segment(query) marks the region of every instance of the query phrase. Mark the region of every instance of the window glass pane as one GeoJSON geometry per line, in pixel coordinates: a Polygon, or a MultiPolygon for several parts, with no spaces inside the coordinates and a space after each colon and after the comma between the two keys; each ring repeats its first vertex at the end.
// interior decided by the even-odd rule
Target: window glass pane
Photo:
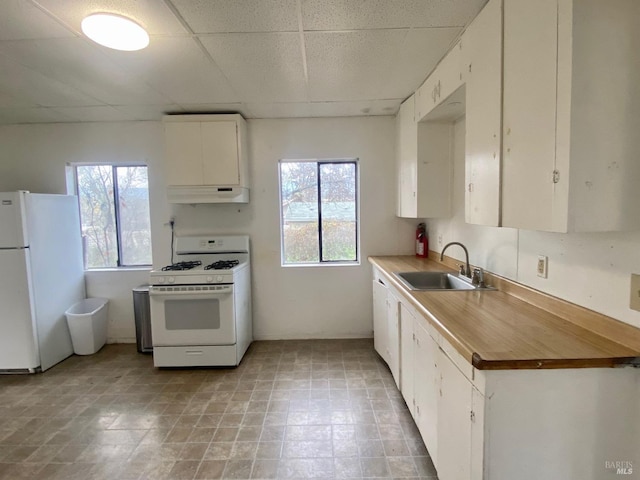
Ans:
{"type": "Polygon", "coordinates": [[[143,166],[130,166],[128,167],[117,167],[117,182],[119,217],[119,224],[121,240],[121,265],[151,265],[151,244],[147,167],[143,166]]]}
{"type": "Polygon", "coordinates": [[[313,162],[282,162],[280,165],[282,202],[283,258],[285,264],[306,263],[315,263],[319,261],[317,176],[317,164],[313,162]]]}
{"type": "Polygon", "coordinates": [[[95,166],[77,166],[78,191],[80,206],[81,223],[83,239],[85,246],[86,264],[88,268],[115,267],[118,259],[117,248],[115,214],[113,194],[112,166],[97,165],[95,166]]]}
{"type": "Polygon", "coordinates": [[[322,240],[322,261],[357,261],[356,242],[357,225],[356,220],[356,163],[320,163],[322,240]]]}

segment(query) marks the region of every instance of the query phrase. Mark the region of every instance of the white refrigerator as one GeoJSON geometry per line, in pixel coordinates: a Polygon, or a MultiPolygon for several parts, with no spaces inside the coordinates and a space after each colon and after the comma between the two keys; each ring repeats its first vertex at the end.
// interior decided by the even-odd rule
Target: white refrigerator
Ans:
{"type": "Polygon", "coordinates": [[[44,194],[32,194],[25,191],[0,193],[0,372],[34,372],[47,369],[71,355],[73,350],[65,314],[68,308],[85,297],[84,273],[78,204],[76,196],[44,194]]]}

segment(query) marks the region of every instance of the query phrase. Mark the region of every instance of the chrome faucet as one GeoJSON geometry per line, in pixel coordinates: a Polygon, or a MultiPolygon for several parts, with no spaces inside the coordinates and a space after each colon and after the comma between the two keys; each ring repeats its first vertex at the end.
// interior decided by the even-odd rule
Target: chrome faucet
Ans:
{"type": "Polygon", "coordinates": [[[464,250],[465,256],[465,265],[460,265],[460,274],[471,278],[472,274],[469,262],[469,256],[467,248],[463,244],[459,242],[450,242],[443,248],[441,253],[440,260],[443,261],[444,257],[444,253],[447,248],[452,245],[459,245],[464,250]]]}
{"type": "Polygon", "coordinates": [[[473,269],[472,280],[472,285],[476,286],[480,288],[486,288],[486,284],[484,280],[484,272],[482,268],[478,267],[473,269]]]}

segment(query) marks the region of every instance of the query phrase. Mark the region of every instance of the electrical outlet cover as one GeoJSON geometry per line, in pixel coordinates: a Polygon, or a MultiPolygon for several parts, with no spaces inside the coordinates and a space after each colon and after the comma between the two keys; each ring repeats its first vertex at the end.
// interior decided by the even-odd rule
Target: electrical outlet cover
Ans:
{"type": "Polygon", "coordinates": [[[548,261],[548,257],[540,255],[539,257],[538,255],[537,268],[537,276],[543,278],[547,278],[548,261]]]}
{"type": "Polygon", "coordinates": [[[631,274],[630,303],[630,308],[637,311],[640,311],[640,274],[631,274]]]}

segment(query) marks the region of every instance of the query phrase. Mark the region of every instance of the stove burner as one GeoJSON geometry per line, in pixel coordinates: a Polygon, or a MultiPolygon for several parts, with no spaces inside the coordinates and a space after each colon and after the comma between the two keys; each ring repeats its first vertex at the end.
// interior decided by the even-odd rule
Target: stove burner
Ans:
{"type": "Polygon", "coordinates": [[[239,260],[231,260],[223,261],[225,260],[221,260],[205,266],[204,269],[207,270],[213,269],[215,270],[226,269],[230,269],[239,264],[239,260]]]}
{"type": "Polygon", "coordinates": [[[163,267],[162,270],[165,271],[189,270],[194,268],[202,264],[202,262],[198,260],[194,261],[184,261],[176,263],[163,267]]]}

